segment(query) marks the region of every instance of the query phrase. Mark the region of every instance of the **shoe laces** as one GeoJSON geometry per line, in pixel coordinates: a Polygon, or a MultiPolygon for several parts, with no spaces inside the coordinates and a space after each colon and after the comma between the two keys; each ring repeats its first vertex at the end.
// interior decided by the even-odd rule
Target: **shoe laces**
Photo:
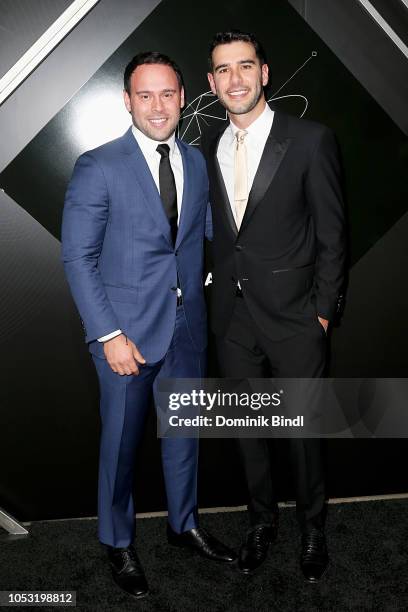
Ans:
{"type": "Polygon", "coordinates": [[[270,537],[265,537],[267,530],[269,530],[269,527],[265,526],[255,528],[248,533],[247,543],[248,547],[253,548],[257,551],[255,552],[262,554],[264,550],[268,548],[270,540],[270,537]]]}
{"type": "Polygon", "coordinates": [[[302,561],[306,563],[310,561],[315,562],[316,560],[316,555],[320,556],[325,553],[325,541],[323,532],[317,529],[313,529],[302,536],[302,561]]]}
{"type": "Polygon", "coordinates": [[[215,541],[215,539],[206,529],[201,527],[196,527],[195,531],[197,538],[201,541],[203,545],[207,547],[212,545],[211,544],[215,541]]]}
{"type": "Polygon", "coordinates": [[[139,562],[136,551],[133,547],[128,547],[116,552],[115,551],[115,555],[119,556],[121,560],[121,568],[120,573],[130,573],[134,572],[139,573],[139,562]]]}

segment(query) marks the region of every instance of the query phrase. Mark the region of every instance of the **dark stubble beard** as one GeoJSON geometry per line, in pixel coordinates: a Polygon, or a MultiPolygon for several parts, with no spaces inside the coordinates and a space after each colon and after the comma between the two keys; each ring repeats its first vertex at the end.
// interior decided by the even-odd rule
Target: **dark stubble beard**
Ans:
{"type": "Polygon", "coordinates": [[[258,103],[260,99],[263,95],[263,88],[261,80],[258,81],[252,98],[248,101],[239,106],[234,107],[230,107],[227,101],[221,96],[217,92],[220,103],[225,107],[228,112],[234,115],[239,115],[248,113],[253,110],[258,103]]]}

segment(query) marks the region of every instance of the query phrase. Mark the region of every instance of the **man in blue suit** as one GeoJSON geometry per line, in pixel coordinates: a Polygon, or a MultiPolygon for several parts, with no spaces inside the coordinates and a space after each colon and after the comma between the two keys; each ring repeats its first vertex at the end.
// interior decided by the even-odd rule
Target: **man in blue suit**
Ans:
{"type": "MultiPolygon", "coordinates": [[[[135,453],[141,438],[150,397],[161,377],[195,378],[204,376],[207,338],[205,306],[203,292],[203,252],[208,196],[208,184],[204,160],[199,151],[174,138],[184,100],[182,76],[176,64],[166,56],[155,52],[138,54],[128,65],[124,75],[124,101],[134,124],[122,137],[79,156],[66,195],[62,232],[63,258],[67,278],[81,317],[100,383],[102,428],[100,454],[98,508],[100,541],[106,545],[114,579],[121,588],[138,598],[148,593],[147,581],[133,545],[135,527],[132,493],[135,453]]],[[[162,438],[162,460],[168,505],[168,539],[171,544],[188,547],[211,559],[232,563],[235,554],[197,525],[197,470],[198,440],[162,438]]]]}

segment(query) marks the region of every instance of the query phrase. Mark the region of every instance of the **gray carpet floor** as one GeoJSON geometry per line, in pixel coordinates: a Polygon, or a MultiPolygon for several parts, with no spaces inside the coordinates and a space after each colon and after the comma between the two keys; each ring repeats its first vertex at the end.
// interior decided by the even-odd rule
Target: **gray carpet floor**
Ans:
{"type": "MultiPolygon", "coordinates": [[[[0,541],[0,590],[72,590],[77,592],[77,608],[86,611],[124,611],[131,610],[168,612],[275,611],[319,611],[376,610],[381,611],[408,610],[408,500],[394,500],[330,505],[326,529],[331,562],[324,579],[317,586],[304,583],[298,564],[300,542],[294,508],[282,508],[278,539],[271,548],[268,559],[254,576],[243,576],[234,568],[208,561],[182,550],[169,547],[165,535],[166,521],[164,517],[137,520],[137,548],[148,578],[151,594],[144,600],[136,601],[121,592],[111,579],[104,550],[96,539],[96,520],[76,520],[32,523],[29,538],[8,540],[3,537],[0,541]]],[[[237,550],[247,527],[247,518],[244,512],[201,514],[201,524],[237,550]]],[[[24,607],[28,610],[64,609],[45,607],[24,607]]]]}

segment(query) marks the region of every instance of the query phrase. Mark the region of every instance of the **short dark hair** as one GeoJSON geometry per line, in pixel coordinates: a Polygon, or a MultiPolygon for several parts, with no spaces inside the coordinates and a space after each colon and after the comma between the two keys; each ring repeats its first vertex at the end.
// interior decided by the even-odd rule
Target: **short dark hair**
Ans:
{"type": "Polygon", "coordinates": [[[234,29],[228,30],[230,31],[219,32],[215,34],[210,44],[208,61],[210,71],[213,72],[214,65],[213,67],[212,55],[213,51],[217,46],[234,42],[246,42],[252,44],[261,65],[267,64],[266,54],[261,44],[253,34],[234,29]]]}
{"type": "Polygon", "coordinates": [[[176,74],[179,83],[180,89],[184,86],[182,74],[180,69],[177,64],[166,55],[156,51],[148,51],[137,54],[127,65],[124,72],[124,89],[130,96],[130,86],[131,76],[137,67],[146,64],[160,64],[170,66],[176,74]]]}

